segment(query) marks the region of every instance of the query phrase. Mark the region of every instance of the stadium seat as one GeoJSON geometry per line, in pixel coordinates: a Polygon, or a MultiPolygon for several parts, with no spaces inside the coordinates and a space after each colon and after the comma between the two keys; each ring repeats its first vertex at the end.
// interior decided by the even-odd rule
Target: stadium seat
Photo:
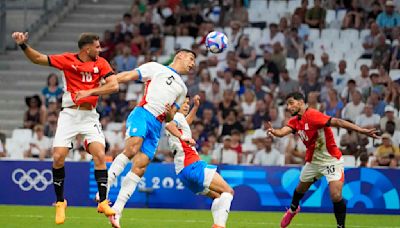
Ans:
{"type": "Polygon", "coordinates": [[[336,29],[329,28],[327,29],[323,29],[321,32],[321,39],[325,39],[330,40],[334,42],[338,40],[340,35],[340,30],[336,29]]]}
{"type": "Polygon", "coordinates": [[[194,42],[194,38],[190,36],[180,36],[176,37],[176,44],[180,45],[180,48],[191,49],[191,46],[194,42]]]}
{"type": "Polygon", "coordinates": [[[170,55],[162,55],[158,57],[157,60],[158,62],[163,63],[169,60],[171,57],[170,55]]]}
{"type": "Polygon", "coordinates": [[[25,151],[25,150],[29,148],[29,145],[27,141],[26,144],[26,148],[19,143],[19,142],[12,138],[7,138],[6,141],[6,149],[11,159],[23,159],[23,155],[25,151]]]}
{"type": "Polygon", "coordinates": [[[336,11],[334,10],[327,10],[325,21],[328,26],[333,22],[336,20],[336,11]]]}
{"type": "Polygon", "coordinates": [[[340,23],[341,24],[342,23],[345,16],[347,12],[345,11],[347,10],[339,10],[337,13],[337,19],[340,23]]]}
{"type": "Polygon", "coordinates": [[[279,13],[283,13],[287,11],[288,11],[287,4],[287,2],[285,1],[269,1],[269,4],[268,9],[279,13]]]}
{"type": "Polygon", "coordinates": [[[290,12],[294,12],[296,8],[301,6],[301,0],[289,0],[288,3],[288,9],[290,12]]]}
{"type": "Polygon", "coordinates": [[[247,74],[249,77],[253,77],[253,76],[256,72],[258,68],[256,67],[251,67],[253,68],[248,68],[247,70],[247,74]]]}
{"type": "Polygon", "coordinates": [[[175,37],[171,36],[166,36],[165,39],[165,53],[166,55],[170,55],[170,54],[174,53],[175,41],[175,37]]]}
{"type": "Polygon", "coordinates": [[[111,122],[107,125],[106,130],[109,131],[121,131],[122,127],[122,123],[115,122],[111,122]]]}
{"type": "Polygon", "coordinates": [[[317,39],[313,41],[313,51],[316,52],[320,52],[320,53],[329,51],[332,47],[332,41],[327,39],[317,39]]]}
{"type": "Polygon", "coordinates": [[[215,80],[213,79],[217,78],[217,67],[208,67],[209,72],[212,80],[215,80]]]}
{"type": "Polygon", "coordinates": [[[344,166],[347,167],[356,167],[356,160],[354,156],[352,155],[343,155],[344,162],[344,166]]]}
{"type": "Polygon", "coordinates": [[[340,35],[340,39],[344,41],[349,41],[353,43],[356,42],[360,42],[359,38],[359,34],[358,30],[354,29],[347,29],[345,30],[341,30],[340,35]]]}
{"type": "Polygon", "coordinates": [[[250,1],[249,10],[254,9],[261,9],[266,10],[268,7],[267,1],[250,1]]]}
{"type": "Polygon", "coordinates": [[[295,68],[297,72],[299,71],[301,66],[306,63],[306,62],[305,58],[298,58],[296,61],[296,67],[295,68]]]}
{"type": "Polygon", "coordinates": [[[371,66],[372,62],[372,60],[370,59],[358,59],[356,62],[355,67],[356,69],[360,69],[360,66],[366,64],[364,65],[371,66]]]}
{"type": "Polygon", "coordinates": [[[400,78],[400,70],[398,69],[392,69],[391,71],[390,69],[389,75],[393,81],[399,80],[400,78]]]}
{"type": "Polygon", "coordinates": [[[295,59],[291,58],[286,58],[286,69],[290,71],[291,70],[295,69],[295,59]]]}
{"type": "Polygon", "coordinates": [[[365,29],[361,31],[360,34],[360,38],[361,40],[359,41],[363,42],[363,40],[366,36],[370,34],[370,29],[365,29]]]}
{"type": "Polygon", "coordinates": [[[320,30],[318,29],[310,29],[309,40],[313,41],[320,38],[320,30]]]}
{"type": "Polygon", "coordinates": [[[261,29],[257,28],[247,27],[248,28],[244,28],[243,31],[244,34],[248,34],[249,36],[250,41],[250,45],[251,45],[256,48],[259,46],[261,40],[260,38],[262,34],[262,33],[261,29]]]}
{"type": "Polygon", "coordinates": [[[352,43],[347,41],[343,39],[340,39],[336,42],[332,42],[332,48],[337,51],[345,52],[349,52],[349,49],[350,51],[352,47],[351,46],[352,43]]]}

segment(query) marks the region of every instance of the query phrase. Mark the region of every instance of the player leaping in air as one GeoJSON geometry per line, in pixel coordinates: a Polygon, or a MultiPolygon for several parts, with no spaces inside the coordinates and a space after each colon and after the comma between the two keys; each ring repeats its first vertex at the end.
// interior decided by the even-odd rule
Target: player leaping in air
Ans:
{"type": "Polygon", "coordinates": [[[175,168],[176,173],[185,186],[193,192],[197,194],[205,195],[213,199],[211,209],[214,222],[213,228],[225,228],[233,197],[234,191],[216,171],[217,167],[213,165],[209,165],[205,162],[201,160],[194,146],[189,145],[181,139],[183,138],[192,140],[192,134],[190,126],[194,119],[200,103],[200,96],[194,96],[194,106],[189,113],[189,98],[186,98],[186,100],[176,114],[171,122],[167,123],[166,128],[168,131],[169,144],[173,152],[175,168]]]}
{"type": "Polygon", "coordinates": [[[11,35],[15,41],[20,47],[28,59],[33,63],[45,66],[52,66],[64,72],[64,94],[62,100],[62,110],[59,117],[53,144],[53,182],[56,195],[56,201],[55,205],[56,209],[55,224],[63,224],[65,219],[65,210],[67,206],[67,202],[64,198],[64,182],[65,174],[64,165],[65,159],[72,145],[72,140],[78,135],[84,136],[85,148],[92,156],[95,166],[95,177],[98,187],[100,202],[98,205],[98,211],[108,216],[114,215],[115,211],[109,206],[109,202],[106,198],[107,194],[107,169],[105,161],[105,140],[99,120],[99,116],[95,108],[99,96],[93,95],[77,101],[76,96],[76,91],[87,89],[97,88],[104,77],[108,85],[109,92],[114,92],[118,90],[118,84],[111,67],[107,61],[103,58],[99,57],[99,53],[101,49],[98,36],[91,33],[82,33],[78,41],[79,53],[66,53],[54,55],[46,55],[39,52],[31,47],[26,43],[28,39],[28,33],[15,32],[11,35]]]}
{"type": "MultiPolygon", "coordinates": [[[[109,216],[110,221],[114,227],[120,227],[119,221],[124,207],[129,198],[130,198],[145,172],[146,168],[153,158],[157,148],[162,126],[162,122],[172,120],[173,114],[178,110],[185,100],[187,92],[187,88],[180,75],[188,73],[195,65],[196,54],[190,50],[182,49],[177,51],[173,61],[170,66],[165,66],[155,62],[150,62],[142,65],[134,70],[118,73],[117,78],[118,83],[124,83],[137,80],[145,82],[145,89],[143,98],[136,108],[129,115],[126,122],[127,138],[125,142],[125,150],[115,158],[108,172],[108,184],[111,185],[121,173],[132,158],[132,169],[126,176],[123,181],[116,201],[112,208],[116,211],[115,216],[109,216]]],[[[103,86],[89,90],[81,91],[77,94],[77,99],[83,99],[88,96],[109,94],[113,85],[106,83],[103,86]]]]}
{"type": "Polygon", "coordinates": [[[301,172],[300,177],[300,182],[295,190],[290,207],[286,212],[281,222],[281,227],[284,228],[288,226],[293,218],[300,210],[299,203],[302,198],[311,185],[321,176],[325,176],[329,184],[330,195],[333,205],[338,228],[344,228],[345,224],[346,210],[346,205],[342,195],[342,190],[344,179],[344,171],[342,155],[335,142],[331,127],[339,127],[358,132],[374,138],[379,138],[376,134],[378,130],[362,128],[347,121],[341,119],[328,116],[314,109],[307,107],[304,101],[304,96],[298,92],[290,93],[286,98],[287,108],[293,117],[289,121],[287,125],[280,129],[276,129],[272,128],[269,122],[266,127],[268,133],[278,137],[282,137],[292,133],[298,134],[307,148],[305,159],[306,163],[301,172]]]}

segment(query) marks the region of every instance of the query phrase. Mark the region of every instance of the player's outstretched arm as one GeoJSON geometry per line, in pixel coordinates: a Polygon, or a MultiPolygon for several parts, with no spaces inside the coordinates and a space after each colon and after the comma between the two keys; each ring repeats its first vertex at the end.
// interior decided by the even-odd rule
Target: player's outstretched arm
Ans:
{"type": "Polygon", "coordinates": [[[116,76],[118,83],[124,83],[132,81],[140,80],[141,79],[140,75],[137,70],[133,70],[131,71],[124,71],[117,74],[116,76]]]}
{"type": "Polygon", "coordinates": [[[336,118],[332,118],[331,120],[331,124],[329,124],[333,127],[338,127],[345,128],[349,130],[355,131],[366,135],[370,137],[377,138],[379,138],[379,136],[377,136],[378,130],[377,130],[373,128],[372,129],[362,128],[354,124],[342,119],[336,118]]]}
{"type": "Polygon", "coordinates": [[[186,121],[187,121],[189,125],[191,125],[195,118],[200,104],[200,97],[199,95],[195,95],[193,99],[194,103],[194,106],[193,107],[186,117],[186,121]]]}
{"type": "Polygon", "coordinates": [[[16,43],[16,44],[20,46],[27,58],[33,63],[46,66],[49,66],[49,61],[47,55],[45,55],[32,48],[26,43],[28,39],[28,33],[16,32],[12,33],[12,37],[16,43]]]}
{"type": "Polygon", "coordinates": [[[192,146],[196,144],[195,140],[191,138],[185,138],[182,133],[181,133],[177,127],[176,123],[173,121],[167,123],[165,128],[174,136],[180,139],[188,144],[192,146]]]}
{"type": "Polygon", "coordinates": [[[95,96],[111,94],[119,91],[119,85],[115,74],[110,76],[106,78],[106,83],[103,85],[99,87],[88,90],[82,90],[77,92],[75,97],[76,101],[89,96],[95,96]]]}
{"type": "Polygon", "coordinates": [[[292,128],[285,126],[279,129],[274,129],[271,124],[272,123],[268,122],[264,126],[267,131],[267,133],[271,134],[276,137],[283,137],[293,132],[292,128]]]}

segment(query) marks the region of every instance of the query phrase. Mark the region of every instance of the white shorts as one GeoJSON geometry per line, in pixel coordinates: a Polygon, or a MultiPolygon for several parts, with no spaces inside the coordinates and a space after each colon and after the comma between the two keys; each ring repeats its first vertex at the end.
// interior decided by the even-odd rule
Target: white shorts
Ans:
{"type": "Polygon", "coordinates": [[[341,160],[337,160],[339,161],[331,163],[324,165],[319,165],[307,162],[303,168],[300,175],[300,181],[303,182],[313,182],[319,179],[320,177],[325,176],[328,182],[328,183],[332,181],[340,181],[344,182],[344,168],[343,161],[341,160]]]}
{"type": "Polygon", "coordinates": [[[81,110],[66,108],[64,108],[60,113],[56,132],[53,143],[53,147],[72,147],[72,142],[78,134],[82,135],[84,141],[85,147],[93,142],[98,142],[105,146],[105,138],[99,120],[99,115],[96,111],[96,109],[90,110],[81,110]]]}

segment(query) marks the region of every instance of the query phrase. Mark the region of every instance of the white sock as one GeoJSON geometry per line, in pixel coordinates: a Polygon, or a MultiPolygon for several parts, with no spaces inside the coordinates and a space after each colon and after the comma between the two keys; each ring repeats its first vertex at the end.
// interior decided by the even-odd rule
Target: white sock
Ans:
{"type": "Polygon", "coordinates": [[[226,221],[227,221],[230,209],[231,203],[233,199],[233,195],[227,192],[225,192],[221,194],[220,198],[214,200],[214,201],[211,208],[214,220],[214,224],[223,227],[227,226],[226,225],[226,221]]]}
{"type": "Polygon", "coordinates": [[[108,194],[111,186],[116,180],[116,179],[122,172],[125,168],[126,166],[129,162],[130,161],[128,157],[122,153],[120,153],[114,160],[108,171],[108,178],[107,182],[108,184],[107,193],[107,197],[108,199],[108,194]]]}
{"type": "Polygon", "coordinates": [[[121,213],[124,208],[126,203],[129,199],[135,190],[138,183],[140,182],[141,178],[131,171],[125,176],[125,177],[123,181],[116,201],[112,208],[116,210],[121,213]]]}

